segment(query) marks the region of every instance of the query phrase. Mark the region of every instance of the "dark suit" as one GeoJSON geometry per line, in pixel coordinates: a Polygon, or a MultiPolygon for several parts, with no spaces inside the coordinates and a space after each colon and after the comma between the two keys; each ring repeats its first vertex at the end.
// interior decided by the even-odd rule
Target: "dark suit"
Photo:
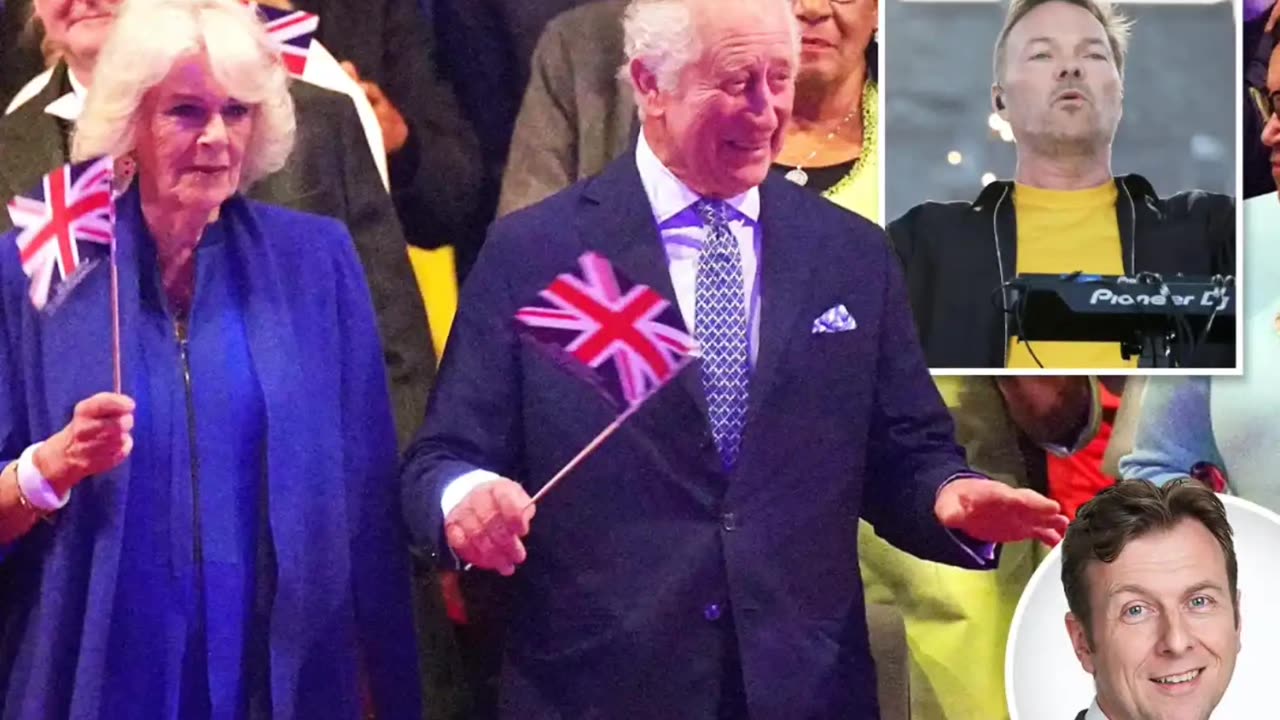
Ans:
{"type": "Polygon", "coordinates": [[[1074,720],[1085,720],[1088,711],[1086,710],[1079,711],[1079,713],[1074,720]]]}
{"type": "MultiPolygon", "coordinates": [[[[384,349],[400,446],[404,446],[422,421],[427,393],[434,374],[434,357],[425,312],[408,259],[404,239],[391,202],[379,179],[353,104],[348,97],[298,81],[290,85],[298,116],[297,144],[285,168],[256,184],[248,195],[261,201],[336,218],[348,225],[371,291],[384,349]]],[[[64,122],[44,112],[44,106],[70,90],[65,65],[58,66],[44,90],[0,122],[0,198],[31,190],[44,173],[69,159],[64,122]]],[[[0,231],[9,226],[7,213],[0,213],[0,231]]]]}
{"type": "Polygon", "coordinates": [[[351,60],[365,80],[375,81],[400,112],[410,130],[406,145],[387,159],[394,202],[410,244],[430,248],[452,243],[468,231],[480,190],[483,168],[476,137],[464,119],[451,88],[436,71],[432,36],[416,0],[294,0],[295,7],[320,15],[317,37],[338,60],[351,60]]]}
{"type": "Polygon", "coordinates": [[[46,69],[37,42],[27,37],[25,32],[32,7],[31,0],[0,0],[0,113],[6,106],[27,80],[46,69]]]}
{"type": "MultiPolygon", "coordinates": [[[[789,182],[768,180],[761,189],[763,299],[759,346],[742,452],[735,472],[725,475],[709,430],[699,372],[692,367],[656,395],[542,504],[527,540],[530,557],[515,575],[516,593],[503,673],[502,715],[515,718],[714,717],[734,674],[740,679],[752,717],[877,718],[875,672],[869,651],[857,552],[858,516],[867,518],[885,538],[920,557],[967,567],[987,567],[938,524],[932,510],[941,484],[967,467],[916,340],[898,264],[880,228],[789,182]],[[841,302],[858,322],[852,332],[812,335],[813,320],[841,302]]],[[[497,222],[465,289],[424,428],[405,459],[405,507],[416,538],[423,542],[439,541],[442,490],[452,479],[477,466],[520,480],[531,494],[613,419],[614,412],[591,388],[514,334],[511,315],[588,248],[607,256],[628,277],[674,299],[667,261],[631,153],[591,179],[497,222]]]]}

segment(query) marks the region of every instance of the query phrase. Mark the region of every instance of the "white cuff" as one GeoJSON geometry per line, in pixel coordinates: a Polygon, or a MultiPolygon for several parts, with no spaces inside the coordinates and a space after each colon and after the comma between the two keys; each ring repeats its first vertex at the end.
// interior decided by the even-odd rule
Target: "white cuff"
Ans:
{"type": "Polygon", "coordinates": [[[483,483],[499,479],[501,476],[496,473],[481,469],[477,469],[465,473],[452,481],[446,486],[442,494],[441,501],[443,517],[447,518],[449,514],[466,496],[472,490],[483,483]]]}
{"type": "Polygon", "coordinates": [[[34,464],[34,453],[44,443],[38,442],[25,449],[18,460],[17,473],[17,480],[20,491],[33,508],[49,513],[62,509],[69,502],[70,490],[60,498],[53,487],[42,475],[34,464]]]}

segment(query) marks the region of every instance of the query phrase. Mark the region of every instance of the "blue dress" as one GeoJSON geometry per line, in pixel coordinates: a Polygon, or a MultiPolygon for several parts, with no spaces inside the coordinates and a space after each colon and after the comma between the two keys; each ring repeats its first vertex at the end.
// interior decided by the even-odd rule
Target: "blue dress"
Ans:
{"type": "Polygon", "coordinates": [[[112,633],[139,650],[152,647],[148,636],[164,638],[157,657],[140,654],[131,661],[152,665],[153,673],[129,693],[156,699],[155,716],[173,718],[246,718],[248,669],[263,666],[262,651],[245,647],[254,619],[252,601],[258,571],[269,574],[273,568],[257,566],[258,497],[263,485],[264,411],[261,389],[251,360],[245,324],[244,285],[221,226],[214,225],[205,235],[195,254],[196,287],[189,321],[178,324],[164,303],[152,242],[140,232],[138,254],[140,301],[134,332],[145,349],[131,375],[137,399],[134,488],[129,504],[127,552],[140,560],[130,582],[165,589],[173,601],[152,609],[152,623],[129,615],[120,616],[112,633]]]}
{"type": "MultiPolygon", "coordinates": [[[[363,682],[380,717],[419,720],[420,698],[411,610],[407,540],[399,513],[395,441],[383,364],[369,295],[348,234],[338,223],[233,197],[196,251],[196,286],[184,343],[160,290],[153,243],[146,232],[135,191],[117,201],[124,391],[137,401],[134,451],[122,466],[79,483],[65,509],[0,552],[0,720],[361,717],[363,682]]],[[[82,246],[89,268],[50,312],[36,312],[29,301],[12,234],[0,236],[0,463],[65,426],[76,402],[112,386],[106,264],[82,246]]]]}

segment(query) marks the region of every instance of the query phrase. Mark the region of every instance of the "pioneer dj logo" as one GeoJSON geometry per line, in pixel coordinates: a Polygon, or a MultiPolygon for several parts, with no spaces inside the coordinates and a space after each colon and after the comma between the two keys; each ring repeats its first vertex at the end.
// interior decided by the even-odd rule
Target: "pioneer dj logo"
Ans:
{"type": "Polygon", "coordinates": [[[1167,297],[1155,291],[1147,292],[1138,291],[1117,293],[1110,289],[1095,289],[1088,303],[1094,306],[1125,306],[1180,307],[1224,310],[1230,304],[1230,294],[1216,290],[1206,290],[1200,295],[1170,293],[1167,297]]]}

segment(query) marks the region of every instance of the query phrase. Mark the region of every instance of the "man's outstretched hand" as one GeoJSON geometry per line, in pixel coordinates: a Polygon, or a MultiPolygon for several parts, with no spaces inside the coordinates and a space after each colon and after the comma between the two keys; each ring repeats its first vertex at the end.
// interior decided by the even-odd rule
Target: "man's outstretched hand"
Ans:
{"type": "Polygon", "coordinates": [[[944,527],[962,532],[973,539],[985,542],[1001,543],[1035,539],[1053,547],[1061,541],[1069,522],[1057,502],[1029,489],[1016,489],[996,481],[971,478],[960,478],[947,483],[939,494],[935,503],[935,515],[944,527]]]}

